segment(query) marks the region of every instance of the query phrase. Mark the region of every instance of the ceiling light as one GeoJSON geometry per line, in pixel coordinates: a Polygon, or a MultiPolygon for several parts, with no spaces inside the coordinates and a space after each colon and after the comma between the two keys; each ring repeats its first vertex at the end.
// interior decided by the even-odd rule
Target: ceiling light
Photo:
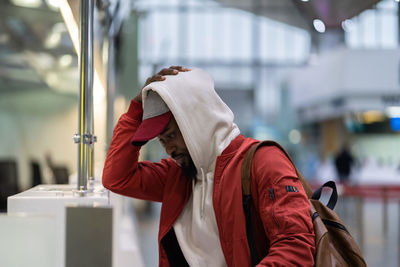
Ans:
{"type": "Polygon", "coordinates": [[[67,54],[66,54],[62,56],[58,59],[58,63],[61,68],[65,68],[69,67],[72,63],[73,59],[71,55],[67,54]]]}
{"type": "Polygon", "coordinates": [[[314,19],[313,24],[314,27],[316,31],[321,32],[319,33],[324,33],[326,28],[324,23],[322,23],[324,22],[318,19],[314,19]]]}
{"type": "Polygon", "coordinates": [[[300,0],[303,2],[308,2],[310,0],[300,0]]]}
{"type": "Polygon", "coordinates": [[[50,49],[52,49],[56,47],[60,44],[61,38],[61,34],[58,32],[53,32],[47,36],[44,43],[45,48],[50,49]]]}
{"type": "Polygon", "coordinates": [[[342,21],[341,25],[343,29],[345,32],[349,32],[353,30],[355,25],[354,26],[354,22],[350,19],[345,19],[347,20],[342,21]]]}
{"type": "Polygon", "coordinates": [[[55,24],[54,24],[52,28],[52,31],[57,32],[67,32],[67,29],[64,23],[63,22],[59,22],[55,24]]]}
{"type": "Polygon", "coordinates": [[[45,77],[45,81],[49,87],[54,88],[56,88],[59,83],[59,79],[57,74],[53,72],[48,72],[50,73],[47,73],[45,77]]]}
{"type": "Polygon", "coordinates": [[[290,142],[294,144],[299,144],[301,140],[301,135],[300,131],[296,129],[292,129],[289,133],[288,137],[290,142]]]}
{"type": "Polygon", "coordinates": [[[67,30],[64,24],[64,23],[59,22],[61,23],[56,23],[52,28],[51,33],[47,36],[45,40],[44,45],[47,49],[52,49],[56,47],[60,44],[62,35],[62,33],[67,31],[67,30]]]}
{"type": "Polygon", "coordinates": [[[13,4],[17,6],[32,8],[37,8],[41,6],[42,5],[42,1],[40,0],[11,0],[12,4],[13,4]]]}
{"type": "Polygon", "coordinates": [[[46,2],[50,9],[57,11],[59,9],[60,5],[60,1],[58,0],[46,0],[46,2]]]}

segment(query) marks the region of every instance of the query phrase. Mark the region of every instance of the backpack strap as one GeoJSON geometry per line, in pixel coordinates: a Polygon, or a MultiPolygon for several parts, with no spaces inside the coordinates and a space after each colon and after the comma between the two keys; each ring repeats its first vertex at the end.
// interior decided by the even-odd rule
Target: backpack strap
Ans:
{"type": "Polygon", "coordinates": [[[266,140],[255,144],[251,146],[246,155],[243,161],[241,171],[242,185],[242,189],[243,195],[251,195],[250,189],[251,181],[251,171],[252,161],[256,150],[263,146],[274,146],[279,148],[286,156],[290,161],[295,169],[297,177],[299,178],[309,200],[312,196],[313,192],[311,188],[306,181],[302,175],[298,170],[294,164],[291,158],[284,148],[278,143],[274,141],[266,140]]]}
{"type": "Polygon", "coordinates": [[[246,233],[249,249],[250,250],[251,266],[255,266],[261,261],[257,253],[255,240],[253,228],[251,207],[253,202],[250,190],[251,184],[251,169],[252,159],[254,154],[258,147],[258,144],[256,144],[251,146],[246,155],[242,163],[241,173],[242,185],[242,201],[243,207],[246,223],[246,233]]]}
{"type": "Polygon", "coordinates": [[[246,155],[242,163],[241,172],[242,185],[242,189],[243,195],[248,196],[246,195],[251,195],[250,189],[251,183],[251,170],[252,162],[254,155],[255,152],[258,148],[261,143],[257,143],[253,145],[252,145],[246,154],[246,155]]]}

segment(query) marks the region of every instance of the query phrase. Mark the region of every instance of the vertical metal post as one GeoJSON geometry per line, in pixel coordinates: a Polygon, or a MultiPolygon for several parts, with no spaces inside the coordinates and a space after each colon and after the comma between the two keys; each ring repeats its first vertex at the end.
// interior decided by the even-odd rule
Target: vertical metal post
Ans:
{"type": "Polygon", "coordinates": [[[87,33],[88,37],[88,62],[87,61],[88,69],[88,73],[87,77],[88,81],[87,83],[88,97],[88,108],[87,112],[88,124],[88,131],[87,133],[89,137],[88,152],[88,183],[90,190],[93,190],[94,180],[94,142],[96,141],[96,137],[94,135],[94,117],[93,94],[93,88],[94,66],[94,60],[93,53],[94,49],[93,30],[94,4],[94,0],[80,0],[83,1],[88,2],[88,12],[84,15],[87,15],[88,23],[88,29],[87,33]]]}
{"type": "Polygon", "coordinates": [[[388,235],[388,201],[387,192],[387,188],[385,185],[383,188],[382,194],[383,192],[383,204],[382,202],[383,208],[383,228],[384,238],[387,242],[389,238],[388,235]]]}
{"type": "Polygon", "coordinates": [[[77,190],[82,195],[86,193],[88,177],[93,175],[93,144],[95,140],[93,133],[93,51],[93,15],[94,5],[93,0],[81,0],[80,3],[80,81],[78,130],[78,134],[75,135],[75,142],[78,143],[78,175],[77,190]]]}
{"type": "Polygon", "coordinates": [[[361,195],[357,197],[356,203],[357,221],[358,237],[360,250],[365,253],[364,248],[364,226],[363,221],[364,223],[363,216],[364,218],[363,209],[364,204],[363,195],[362,197],[361,195]]]}
{"type": "MultiPolygon", "coordinates": [[[[397,232],[398,230],[397,235],[398,235],[397,242],[398,251],[397,262],[397,266],[400,266],[400,227],[397,227],[397,232]]],[[[398,222],[400,222],[400,200],[398,203],[398,222]]],[[[399,5],[400,7],[400,4],[399,5]]]]}
{"type": "Polygon", "coordinates": [[[106,125],[106,131],[107,151],[108,149],[112,138],[114,123],[114,104],[116,92],[115,79],[115,38],[113,29],[111,28],[108,36],[107,49],[108,49],[107,54],[108,54],[107,59],[107,95],[106,102],[107,100],[106,125]]]}

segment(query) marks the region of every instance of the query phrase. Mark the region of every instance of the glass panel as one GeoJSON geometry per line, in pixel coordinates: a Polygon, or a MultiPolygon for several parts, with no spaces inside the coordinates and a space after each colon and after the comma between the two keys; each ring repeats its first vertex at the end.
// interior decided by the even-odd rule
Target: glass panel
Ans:
{"type": "Polygon", "coordinates": [[[346,44],[352,48],[360,47],[373,48],[377,47],[382,48],[393,48],[398,46],[398,21],[397,16],[398,2],[390,0],[385,0],[377,4],[376,9],[364,11],[362,14],[357,17],[352,19],[354,23],[353,29],[345,33],[346,44]]]}
{"type": "Polygon", "coordinates": [[[229,30],[232,32],[231,39],[230,41],[232,46],[232,50],[230,56],[234,60],[251,60],[253,53],[252,40],[253,42],[252,35],[253,20],[256,17],[247,12],[239,11],[235,11],[233,16],[234,20],[233,20],[229,30]]]}
{"type": "Polygon", "coordinates": [[[305,60],[309,54],[310,48],[310,40],[309,36],[307,32],[303,30],[293,30],[291,33],[292,38],[289,43],[290,44],[289,49],[292,50],[293,59],[297,62],[301,62],[305,60]]]}
{"type": "Polygon", "coordinates": [[[371,48],[376,47],[378,43],[377,38],[376,31],[376,27],[375,12],[370,10],[369,10],[360,15],[360,22],[362,25],[363,37],[363,41],[364,47],[371,48]]]}
{"type": "Polygon", "coordinates": [[[381,44],[383,48],[393,48],[397,46],[398,34],[398,27],[397,16],[394,14],[386,13],[386,12],[381,14],[381,25],[380,23],[381,29],[381,44]]]}

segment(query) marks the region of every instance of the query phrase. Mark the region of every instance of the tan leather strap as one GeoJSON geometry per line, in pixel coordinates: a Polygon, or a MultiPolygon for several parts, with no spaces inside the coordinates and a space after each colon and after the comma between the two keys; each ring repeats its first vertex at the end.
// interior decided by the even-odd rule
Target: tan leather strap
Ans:
{"type": "Polygon", "coordinates": [[[275,146],[279,148],[286,156],[291,162],[296,171],[296,173],[301,182],[302,185],[306,193],[308,198],[311,198],[312,194],[311,188],[306,181],[302,175],[298,170],[294,164],[291,158],[284,148],[275,141],[268,140],[261,142],[252,145],[248,151],[243,161],[241,170],[242,182],[242,189],[243,195],[251,195],[250,189],[251,181],[251,171],[252,161],[255,153],[257,149],[263,146],[275,146]]]}
{"type": "Polygon", "coordinates": [[[242,163],[241,171],[242,187],[242,194],[245,195],[249,195],[251,194],[250,190],[251,180],[251,172],[252,160],[255,152],[258,148],[259,143],[255,143],[257,144],[252,145],[246,154],[246,155],[242,163]]]}

